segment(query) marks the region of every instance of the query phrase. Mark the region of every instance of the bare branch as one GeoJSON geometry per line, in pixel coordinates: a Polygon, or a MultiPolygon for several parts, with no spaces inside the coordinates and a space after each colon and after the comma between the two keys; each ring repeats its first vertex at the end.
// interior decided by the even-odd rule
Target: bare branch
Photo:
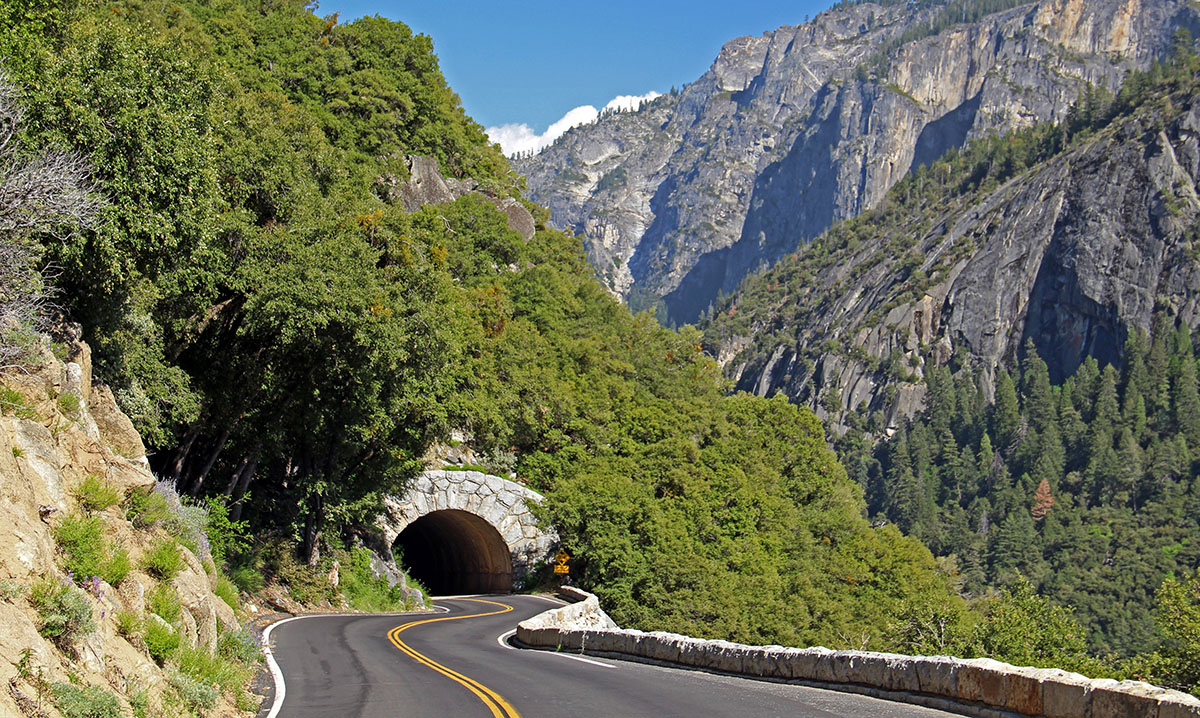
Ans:
{"type": "Polygon", "coordinates": [[[23,114],[17,89],[0,70],[0,374],[6,374],[40,348],[44,323],[49,307],[45,275],[38,271],[41,249],[35,238],[38,234],[64,238],[79,229],[93,227],[103,203],[91,181],[88,163],[79,154],[60,152],[29,152],[20,139],[23,114]]]}

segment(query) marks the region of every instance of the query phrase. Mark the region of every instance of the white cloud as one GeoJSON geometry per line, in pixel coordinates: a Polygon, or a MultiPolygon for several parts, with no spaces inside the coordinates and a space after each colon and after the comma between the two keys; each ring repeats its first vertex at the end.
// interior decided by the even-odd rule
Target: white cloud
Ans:
{"type": "MultiPolygon", "coordinates": [[[[492,141],[500,144],[504,154],[509,156],[531,150],[537,152],[553,143],[557,138],[573,127],[594,122],[601,112],[591,105],[583,105],[570,110],[560,119],[549,126],[544,133],[538,134],[529,125],[522,123],[512,123],[485,129],[486,133],[492,141]]],[[[652,100],[661,94],[653,91],[642,96],[624,95],[616,97],[604,106],[604,110],[615,110],[626,111],[636,109],[642,101],[652,100]]]]}
{"type": "Polygon", "coordinates": [[[660,96],[661,93],[652,91],[643,95],[623,95],[613,98],[610,102],[605,105],[604,110],[614,110],[627,111],[636,110],[642,102],[650,101],[660,96]]]}

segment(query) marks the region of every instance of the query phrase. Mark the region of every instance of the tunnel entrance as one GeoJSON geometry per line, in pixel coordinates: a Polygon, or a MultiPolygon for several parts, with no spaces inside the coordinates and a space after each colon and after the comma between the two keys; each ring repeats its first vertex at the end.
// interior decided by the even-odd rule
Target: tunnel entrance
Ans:
{"type": "Polygon", "coordinates": [[[513,569],[511,553],[506,543],[497,530],[481,517],[465,511],[449,509],[431,512],[414,521],[397,536],[393,549],[397,559],[413,578],[421,582],[428,591],[435,595],[450,595],[474,593],[507,593],[513,590],[513,569]]]}

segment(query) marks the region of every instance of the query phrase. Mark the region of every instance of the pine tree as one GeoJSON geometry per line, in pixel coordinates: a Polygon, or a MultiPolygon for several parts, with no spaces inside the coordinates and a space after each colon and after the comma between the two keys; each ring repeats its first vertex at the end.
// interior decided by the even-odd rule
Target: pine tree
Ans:
{"type": "Polygon", "coordinates": [[[1038,355],[1031,339],[1027,341],[1025,349],[1026,353],[1023,375],[1023,389],[1025,401],[1025,413],[1029,417],[1030,425],[1039,432],[1044,431],[1046,427],[1057,420],[1057,409],[1050,383],[1047,365],[1038,355]]]}
{"type": "Polygon", "coordinates": [[[1001,451],[1007,451],[1017,437],[1021,419],[1017,395],[1013,381],[1007,371],[1000,369],[998,372],[995,402],[992,413],[992,434],[996,437],[1001,451]]]}
{"type": "Polygon", "coordinates": [[[1190,339],[1181,347],[1180,366],[1172,386],[1172,404],[1174,423],[1177,431],[1187,439],[1189,447],[1195,449],[1200,448],[1200,392],[1197,385],[1197,372],[1190,339]]]}
{"type": "Polygon", "coordinates": [[[1055,501],[1054,497],[1051,491],[1050,483],[1046,478],[1042,478],[1034,494],[1033,505],[1031,509],[1031,516],[1036,521],[1042,521],[1046,516],[1054,505],[1055,501]]]}
{"type": "Polygon", "coordinates": [[[1170,404],[1170,386],[1168,373],[1169,356],[1167,346],[1167,337],[1168,331],[1165,315],[1157,318],[1155,331],[1146,362],[1149,391],[1144,394],[1147,404],[1148,417],[1156,430],[1163,431],[1168,427],[1170,404]]]}

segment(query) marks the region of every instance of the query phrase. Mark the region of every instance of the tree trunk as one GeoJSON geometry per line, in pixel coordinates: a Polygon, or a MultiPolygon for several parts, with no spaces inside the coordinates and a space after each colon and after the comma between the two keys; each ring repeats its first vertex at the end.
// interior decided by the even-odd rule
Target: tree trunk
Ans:
{"type": "Polygon", "coordinates": [[[224,447],[230,435],[233,426],[224,429],[220,438],[216,443],[215,447],[206,461],[202,469],[191,484],[188,493],[194,496],[197,495],[202,484],[224,447]]]}
{"type": "Polygon", "coordinates": [[[196,421],[188,430],[181,445],[177,448],[172,461],[169,465],[167,471],[167,476],[173,483],[177,483],[181,475],[183,466],[194,443],[200,434],[201,426],[200,421],[196,421]]]}
{"type": "Polygon", "coordinates": [[[324,516],[324,502],[322,496],[314,494],[309,500],[309,511],[305,521],[304,539],[302,543],[302,558],[309,567],[315,567],[320,559],[317,543],[323,526],[324,516]]]}
{"type": "Polygon", "coordinates": [[[256,452],[243,470],[238,485],[234,490],[232,498],[232,509],[230,513],[230,520],[236,522],[240,520],[244,504],[244,498],[249,484],[256,472],[258,461],[256,452]]]}
{"type": "Polygon", "coordinates": [[[231,497],[243,474],[250,462],[250,456],[246,455],[239,463],[236,468],[232,473],[225,489],[223,493],[227,500],[231,497]]]}

